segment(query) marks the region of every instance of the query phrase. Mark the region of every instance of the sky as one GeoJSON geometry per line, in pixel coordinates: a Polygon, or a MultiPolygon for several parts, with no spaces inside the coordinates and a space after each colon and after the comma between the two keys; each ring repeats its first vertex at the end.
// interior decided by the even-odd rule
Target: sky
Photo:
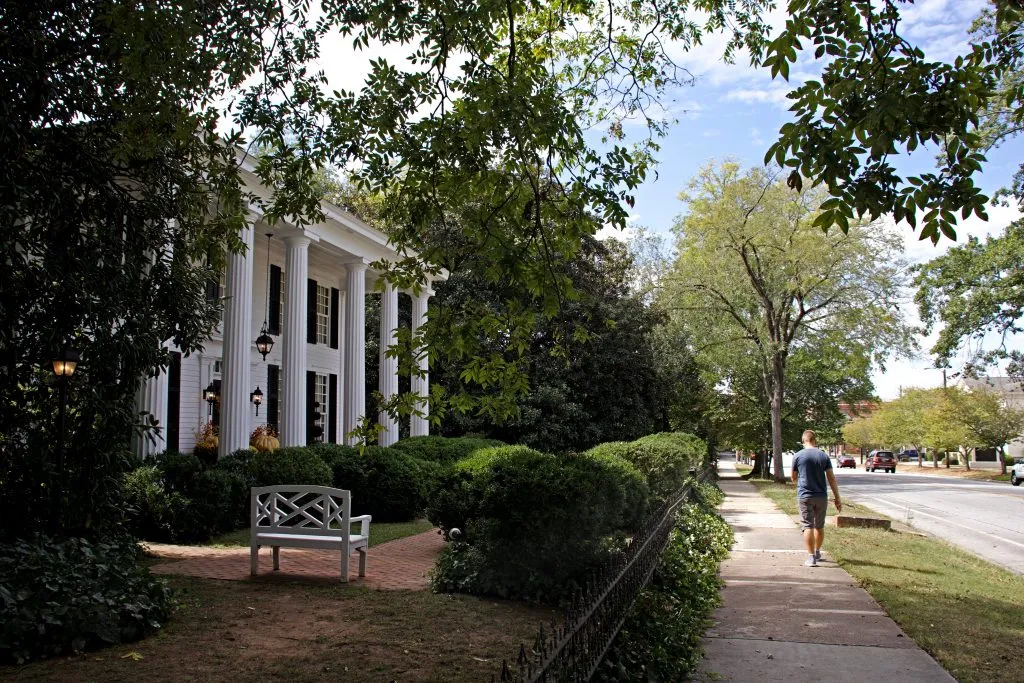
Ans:
{"type": "MultiPolygon", "coordinates": [[[[675,50],[675,60],[695,77],[693,86],[680,88],[663,107],[677,113],[678,121],[662,141],[656,178],[650,178],[635,192],[636,202],[631,212],[631,227],[642,227],[671,241],[671,225],[684,208],[677,195],[707,162],[731,159],[748,166],[760,164],[781,126],[789,119],[786,95],[793,83],[816,74],[818,68],[808,56],[794,67],[790,83],[771,79],[767,69],[754,69],[742,53],[732,65],[721,60],[725,39],[712,36],[701,46],[687,52],[675,50]]],[[[986,4],[986,0],[918,0],[913,4],[902,4],[904,34],[923,49],[928,58],[948,60],[965,50],[968,26],[986,4]]],[[[359,88],[365,73],[364,63],[370,57],[383,56],[398,64],[405,52],[400,48],[383,50],[378,47],[353,55],[347,40],[335,44],[326,46],[321,62],[332,87],[359,88]]],[[[900,388],[941,386],[942,375],[926,356],[890,361],[884,372],[878,370],[873,377],[877,392],[883,400],[898,397],[900,388]]],[[[989,154],[989,163],[977,181],[988,194],[1007,184],[1024,151],[1024,141],[1012,141],[989,154]]],[[[987,224],[973,216],[958,227],[958,240],[1000,232],[1006,224],[1020,216],[1015,207],[992,207],[987,224]]],[[[917,240],[908,226],[893,227],[904,234],[907,258],[914,263],[924,262],[944,252],[952,243],[945,239],[937,245],[917,240]]],[[[907,292],[907,305],[900,308],[911,313],[911,324],[918,322],[911,292],[907,292]]],[[[920,339],[920,347],[926,352],[934,339],[934,334],[920,339]]],[[[778,11],[772,15],[772,24],[781,27],[785,15],[778,11]]],[[[935,150],[924,150],[918,158],[930,159],[935,150]]],[[[633,228],[617,236],[629,240],[633,228]]]]}

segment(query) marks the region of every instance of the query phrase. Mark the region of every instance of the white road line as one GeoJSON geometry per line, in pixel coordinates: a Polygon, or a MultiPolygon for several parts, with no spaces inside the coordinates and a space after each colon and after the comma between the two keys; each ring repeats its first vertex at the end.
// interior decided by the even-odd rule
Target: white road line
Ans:
{"type": "MultiPolygon", "coordinates": [[[[919,509],[911,508],[914,514],[918,514],[933,518],[941,521],[948,525],[956,526],[969,531],[986,535],[996,539],[1000,541],[1024,548],[1024,543],[1017,542],[996,534],[991,533],[977,528],[953,522],[947,518],[925,512],[919,509]]],[[[879,498],[868,496],[863,497],[891,507],[901,508],[901,506],[879,498]]],[[[911,506],[905,506],[910,508],[911,506]]]]}

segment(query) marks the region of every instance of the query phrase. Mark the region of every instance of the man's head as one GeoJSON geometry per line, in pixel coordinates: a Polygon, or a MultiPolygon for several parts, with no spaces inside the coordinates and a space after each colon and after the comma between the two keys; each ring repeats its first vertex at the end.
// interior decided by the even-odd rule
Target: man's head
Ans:
{"type": "Polygon", "coordinates": [[[816,438],[816,433],[812,430],[805,430],[802,435],[802,443],[807,447],[817,447],[816,438]]]}

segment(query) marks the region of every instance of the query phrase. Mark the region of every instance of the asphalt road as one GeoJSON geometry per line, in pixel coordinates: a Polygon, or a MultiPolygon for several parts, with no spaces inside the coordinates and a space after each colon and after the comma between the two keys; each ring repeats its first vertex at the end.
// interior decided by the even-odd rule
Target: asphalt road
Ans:
{"type": "Polygon", "coordinates": [[[1007,482],[987,482],[914,474],[908,470],[916,469],[918,465],[901,463],[899,469],[906,470],[892,474],[881,472],[869,473],[862,469],[836,469],[842,499],[859,503],[876,511],[954,544],[1019,574],[1024,574],[1024,486],[1014,487],[1007,482]]]}

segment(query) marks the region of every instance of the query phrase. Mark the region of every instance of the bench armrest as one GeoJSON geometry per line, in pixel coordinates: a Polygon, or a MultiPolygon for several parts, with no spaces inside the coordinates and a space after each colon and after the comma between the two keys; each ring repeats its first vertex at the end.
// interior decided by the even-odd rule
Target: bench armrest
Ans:
{"type": "Polygon", "coordinates": [[[360,535],[364,536],[368,538],[369,534],[369,527],[372,517],[371,515],[360,515],[362,516],[351,517],[349,523],[360,522],[361,526],[360,535]]]}

